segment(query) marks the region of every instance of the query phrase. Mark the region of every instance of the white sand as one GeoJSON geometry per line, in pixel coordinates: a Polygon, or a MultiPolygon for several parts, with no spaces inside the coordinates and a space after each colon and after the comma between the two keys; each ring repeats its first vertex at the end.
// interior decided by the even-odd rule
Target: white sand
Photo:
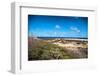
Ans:
{"type": "Polygon", "coordinates": [[[83,47],[81,44],[77,45],[76,45],[72,43],[65,44],[57,42],[52,44],[55,44],[62,47],[71,47],[75,48],[79,47],[83,47]]]}

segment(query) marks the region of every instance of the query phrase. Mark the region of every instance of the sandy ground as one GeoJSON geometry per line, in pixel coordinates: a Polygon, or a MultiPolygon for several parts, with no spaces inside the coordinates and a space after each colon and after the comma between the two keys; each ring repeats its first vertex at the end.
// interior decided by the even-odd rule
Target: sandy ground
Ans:
{"type": "Polygon", "coordinates": [[[69,43],[65,44],[57,42],[56,43],[52,43],[57,45],[59,45],[57,46],[64,47],[65,48],[67,53],[72,56],[76,58],[87,58],[88,56],[88,47],[87,49],[88,45],[85,45],[85,48],[83,44],[78,44],[78,45],[73,43],[69,43]]]}
{"type": "Polygon", "coordinates": [[[68,48],[71,47],[75,48],[80,47],[84,48],[83,47],[83,45],[82,44],[76,45],[72,43],[69,43],[65,44],[61,43],[57,42],[59,43],[55,42],[57,43],[52,43],[58,45],[59,46],[68,48]]]}

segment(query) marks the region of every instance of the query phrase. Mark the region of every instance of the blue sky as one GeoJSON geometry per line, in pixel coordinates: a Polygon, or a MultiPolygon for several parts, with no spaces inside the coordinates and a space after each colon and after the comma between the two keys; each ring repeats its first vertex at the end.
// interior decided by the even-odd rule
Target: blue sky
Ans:
{"type": "Polygon", "coordinates": [[[88,17],[83,17],[67,16],[53,16],[37,15],[28,15],[28,36],[32,36],[47,37],[83,37],[87,38],[88,36],[88,17]]]}

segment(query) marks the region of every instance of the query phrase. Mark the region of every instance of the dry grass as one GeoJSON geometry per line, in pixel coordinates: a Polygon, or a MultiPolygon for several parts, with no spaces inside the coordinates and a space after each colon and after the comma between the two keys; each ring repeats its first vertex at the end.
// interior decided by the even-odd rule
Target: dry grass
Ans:
{"type": "Polygon", "coordinates": [[[52,41],[48,40],[43,40],[33,39],[29,39],[28,45],[29,43],[28,50],[28,60],[45,60],[60,59],[70,59],[83,58],[87,58],[88,54],[88,47],[87,42],[75,41],[70,41],[64,40],[66,41],[62,40],[63,41],[57,40],[50,40],[52,41]],[[55,44],[56,43],[58,44],[55,44]]]}

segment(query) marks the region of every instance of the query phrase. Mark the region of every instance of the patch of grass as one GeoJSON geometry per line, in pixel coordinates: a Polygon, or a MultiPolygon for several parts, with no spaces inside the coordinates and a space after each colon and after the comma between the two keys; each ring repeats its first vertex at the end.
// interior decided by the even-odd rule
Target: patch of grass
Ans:
{"type": "Polygon", "coordinates": [[[45,60],[58,59],[68,59],[73,58],[66,53],[64,48],[57,46],[59,45],[49,43],[41,40],[38,41],[36,41],[34,46],[34,44],[31,46],[29,46],[28,51],[28,60],[45,60]]]}

